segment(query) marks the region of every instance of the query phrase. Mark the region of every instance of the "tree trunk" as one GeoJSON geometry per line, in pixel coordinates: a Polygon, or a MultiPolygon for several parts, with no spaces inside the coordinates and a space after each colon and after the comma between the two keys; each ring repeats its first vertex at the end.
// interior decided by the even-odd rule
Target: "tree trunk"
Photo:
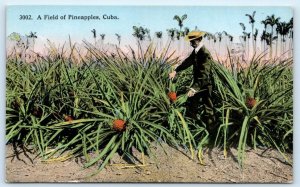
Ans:
{"type": "Polygon", "coordinates": [[[275,53],[275,58],[277,58],[277,54],[278,44],[278,37],[276,40],[275,53]]]}
{"type": "Polygon", "coordinates": [[[254,29],[254,25],[252,22],[252,40],[253,50],[253,54],[257,53],[256,52],[256,48],[254,44],[254,39],[253,35],[254,29]]]}
{"type": "Polygon", "coordinates": [[[220,48],[221,44],[221,41],[219,41],[219,51],[218,49],[219,53],[219,56],[221,56],[220,48]]]}
{"type": "Polygon", "coordinates": [[[249,60],[250,56],[250,42],[248,38],[248,51],[247,60],[249,60]]]}
{"type": "Polygon", "coordinates": [[[273,32],[273,25],[271,31],[270,45],[270,54],[269,58],[272,59],[272,46],[273,32]]]}
{"type": "Polygon", "coordinates": [[[34,53],[35,40],[33,37],[33,44],[32,48],[34,49],[32,49],[34,53]]]}
{"type": "MultiPolygon", "coordinates": [[[[289,42],[289,55],[290,53],[289,57],[292,57],[293,53],[293,38],[292,36],[289,40],[290,44],[289,42]]],[[[292,32],[292,31],[291,30],[291,32],[292,32]]]]}
{"type": "Polygon", "coordinates": [[[284,53],[284,35],[281,35],[281,55],[285,54],[284,53]]]}
{"type": "Polygon", "coordinates": [[[100,48],[101,49],[103,50],[103,45],[104,41],[105,40],[101,39],[100,48]]]}

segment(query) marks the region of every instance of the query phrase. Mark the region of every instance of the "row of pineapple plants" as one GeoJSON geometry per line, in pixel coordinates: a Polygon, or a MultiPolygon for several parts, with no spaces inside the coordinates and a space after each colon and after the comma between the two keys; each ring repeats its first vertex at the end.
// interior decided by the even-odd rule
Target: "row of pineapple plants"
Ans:
{"type": "MultiPolygon", "coordinates": [[[[99,170],[103,169],[117,152],[135,161],[132,150],[136,148],[141,154],[152,155],[151,146],[155,143],[160,145],[166,143],[176,148],[182,147],[189,150],[191,159],[198,158],[203,163],[203,149],[211,145],[223,147],[225,156],[229,147],[236,146],[238,150],[238,159],[241,166],[243,162],[247,146],[255,148],[259,146],[272,147],[278,149],[286,159],[285,155],[286,151],[292,151],[293,121],[292,107],[293,103],[292,96],[293,81],[292,76],[292,58],[279,62],[275,60],[262,63],[262,56],[255,56],[247,67],[242,65],[237,69],[227,69],[217,62],[212,69],[212,78],[214,85],[214,99],[216,124],[215,129],[209,130],[199,114],[197,119],[192,119],[186,116],[188,100],[186,91],[189,86],[192,74],[190,69],[182,73],[174,82],[168,79],[168,74],[174,65],[180,61],[168,49],[158,55],[154,46],[149,46],[147,50],[142,53],[131,52],[126,54],[118,48],[114,54],[99,50],[90,44],[85,45],[89,51],[88,58],[82,58],[81,64],[74,63],[71,58],[58,53],[51,56],[38,58],[34,64],[27,64],[12,56],[7,59],[7,76],[6,87],[7,91],[6,132],[6,141],[24,147],[33,146],[40,156],[47,161],[56,158],[60,155],[66,154],[70,157],[84,156],[86,160],[85,167],[99,164],[99,170]],[[89,156],[91,152],[96,153],[94,157],[89,156]]],[[[238,64],[243,62],[230,62],[238,64]]]]}

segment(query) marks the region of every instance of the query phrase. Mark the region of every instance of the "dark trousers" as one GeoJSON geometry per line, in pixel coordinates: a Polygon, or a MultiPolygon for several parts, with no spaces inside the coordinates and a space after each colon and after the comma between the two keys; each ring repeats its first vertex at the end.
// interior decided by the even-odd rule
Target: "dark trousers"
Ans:
{"type": "Polygon", "coordinates": [[[212,100],[212,91],[211,86],[205,86],[207,87],[201,89],[201,91],[196,93],[193,97],[188,98],[187,104],[186,109],[187,107],[187,116],[192,118],[196,120],[197,121],[199,120],[203,122],[207,126],[208,130],[212,130],[215,126],[215,115],[214,108],[212,100]]]}

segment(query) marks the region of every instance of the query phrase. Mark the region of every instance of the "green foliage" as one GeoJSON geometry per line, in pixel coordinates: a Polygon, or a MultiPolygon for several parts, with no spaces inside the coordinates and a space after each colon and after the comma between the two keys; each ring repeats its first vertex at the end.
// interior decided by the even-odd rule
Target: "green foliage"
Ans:
{"type": "Polygon", "coordinates": [[[20,41],[21,39],[21,37],[19,33],[14,32],[12,33],[7,37],[11,40],[14,41],[20,41]]]}
{"type": "Polygon", "coordinates": [[[32,65],[17,61],[12,57],[7,60],[6,105],[6,143],[15,143],[34,146],[42,158],[48,160],[65,153],[74,156],[84,155],[86,159],[86,167],[99,163],[99,170],[103,169],[116,152],[133,160],[133,148],[144,154],[151,155],[151,145],[164,142],[175,147],[181,146],[186,148],[194,159],[196,149],[202,164],[202,149],[213,142],[217,145],[223,145],[225,155],[227,147],[237,142],[239,162],[242,166],[245,151],[247,146],[258,146],[275,147],[284,155],[284,151],[292,151],[292,138],[293,134],[292,91],[293,86],[292,73],[292,59],[279,62],[263,62],[260,56],[253,58],[250,64],[238,69],[233,68],[229,70],[217,63],[213,66],[212,73],[214,88],[214,104],[216,111],[216,125],[215,134],[209,134],[205,124],[196,119],[192,119],[186,116],[187,92],[192,77],[190,70],[184,72],[172,82],[167,78],[172,65],[179,62],[167,49],[159,55],[150,45],[144,53],[136,53],[132,50],[131,55],[125,54],[119,48],[115,55],[101,51],[88,44],[86,46],[92,58],[82,59],[83,64],[77,65],[71,59],[59,54],[43,58],[32,65]],[[114,130],[113,123],[117,118],[125,121],[125,128],[122,132],[114,130]],[[168,92],[176,92],[176,100],[172,101],[168,96],[168,92]],[[90,152],[96,153],[94,157],[90,158],[90,152]]]}
{"type": "MultiPolygon", "coordinates": [[[[246,145],[250,145],[256,148],[256,146],[275,147],[284,155],[285,150],[292,150],[292,138],[290,133],[293,126],[293,112],[292,108],[293,104],[292,93],[293,86],[292,71],[292,59],[277,62],[271,61],[262,62],[262,56],[257,56],[252,59],[249,65],[238,69],[229,70],[218,64],[215,64],[214,71],[214,80],[217,102],[220,115],[220,124],[216,141],[220,143],[221,135],[224,139],[224,149],[226,149],[228,144],[233,144],[238,141],[238,161],[242,164],[246,147],[246,145]],[[289,141],[285,135],[290,136],[289,141]]],[[[239,62],[233,62],[238,64],[239,62]]]]}

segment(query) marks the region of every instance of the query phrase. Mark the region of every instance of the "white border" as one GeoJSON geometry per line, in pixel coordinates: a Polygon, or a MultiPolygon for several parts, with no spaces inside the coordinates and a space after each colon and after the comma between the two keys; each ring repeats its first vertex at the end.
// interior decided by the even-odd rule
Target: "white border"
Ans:
{"type": "MultiPolygon", "coordinates": [[[[5,53],[5,6],[8,5],[150,5],[176,5],[180,6],[184,5],[213,6],[291,6],[294,10],[294,30],[295,34],[294,39],[294,52],[295,50],[294,59],[294,114],[294,169],[294,184],[279,184],[275,186],[283,186],[287,185],[292,186],[299,186],[299,167],[298,163],[299,159],[299,150],[297,144],[300,139],[297,135],[300,123],[299,95],[300,93],[299,87],[300,73],[299,54],[297,54],[299,43],[299,32],[300,20],[299,16],[300,12],[300,2],[295,3],[298,0],[286,0],[282,1],[276,0],[203,0],[199,1],[195,0],[105,0],[43,0],[45,1],[37,0],[2,0],[0,3],[0,37],[0,78],[0,122],[1,126],[0,133],[1,140],[0,147],[1,152],[0,161],[1,170],[0,173],[0,186],[12,186],[21,185],[26,187],[40,185],[44,186],[57,185],[65,185],[69,186],[78,185],[82,186],[93,185],[109,186],[114,185],[124,185],[128,186],[135,185],[156,185],[162,185],[160,184],[107,184],[102,183],[84,184],[80,183],[78,184],[70,183],[72,184],[49,183],[50,184],[31,183],[9,184],[5,183],[5,115],[5,81],[6,75],[5,70],[6,66],[5,53]]],[[[240,184],[238,185],[263,186],[270,184],[240,184]]],[[[178,185],[182,186],[189,185],[200,185],[198,184],[163,184],[166,185],[178,185]]],[[[220,184],[199,184],[202,186],[217,186],[220,184]]],[[[221,184],[224,185],[233,185],[231,184],[221,184]]]]}

